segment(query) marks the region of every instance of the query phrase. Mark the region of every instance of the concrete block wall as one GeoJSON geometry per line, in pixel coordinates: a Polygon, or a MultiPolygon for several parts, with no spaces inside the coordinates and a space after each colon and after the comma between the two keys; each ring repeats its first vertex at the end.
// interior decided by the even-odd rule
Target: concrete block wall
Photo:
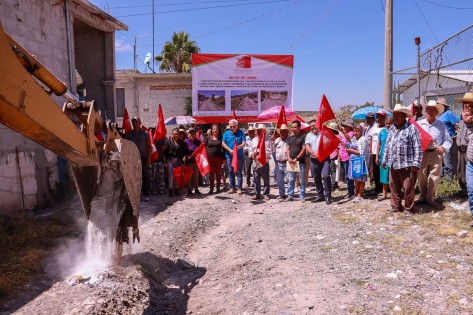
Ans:
{"type": "MultiPolygon", "coordinates": [[[[48,206],[51,195],[51,187],[55,187],[58,180],[57,156],[34,142],[0,124],[0,213],[13,213],[23,208],[28,209],[35,206],[43,207],[48,206]],[[17,161],[17,149],[19,160],[19,169],[17,161]],[[21,191],[23,185],[23,197],[21,191]]],[[[41,0],[34,1],[24,0],[1,0],[0,5],[0,21],[5,31],[24,47],[38,58],[40,62],[44,65],[62,81],[68,82],[68,62],[67,55],[65,14],[63,5],[53,6],[51,1],[41,0]]],[[[64,100],[58,97],[52,98],[61,107],[64,100]]]]}
{"type": "MultiPolygon", "coordinates": [[[[165,118],[174,116],[185,115],[185,98],[192,96],[192,79],[191,74],[161,73],[151,74],[142,74],[132,70],[117,70],[117,88],[125,88],[125,105],[130,117],[139,116],[143,124],[148,127],[157,123],[157,112],[158,104],[162,104],[163,112],[165,118]]],[[[122,123],[122,119],[117,119],[120,127],[122,123]]]]}

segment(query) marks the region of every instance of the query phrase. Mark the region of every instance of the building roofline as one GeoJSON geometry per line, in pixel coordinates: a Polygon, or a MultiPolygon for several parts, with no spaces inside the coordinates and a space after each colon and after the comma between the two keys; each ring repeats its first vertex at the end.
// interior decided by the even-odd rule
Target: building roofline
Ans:
{"type": "Polygon", "coordinates": [[[103,22],[107,24],[116,30],[123,30],[128,31],[128,26],[116,18],[103,11],[93,4],[86,0],[73,0],[72,2],[76,5],[88,12],[93,16],[97,18],[103,22]]]}

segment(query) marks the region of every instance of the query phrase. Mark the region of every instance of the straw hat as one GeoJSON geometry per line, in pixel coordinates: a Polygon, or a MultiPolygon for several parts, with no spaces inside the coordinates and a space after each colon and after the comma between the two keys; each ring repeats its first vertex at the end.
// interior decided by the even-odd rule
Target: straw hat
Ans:
{"type": "Polygon", "coordinates": [[[266,126],[265,125],[260,123],[259,125],[258,123],[257,130],[261,130],[262,129],[266,131],[266,126]]]}
{"type": "Polygon", "coordinates": [[[333,130],[336,134],[339,133],[338,124],[335,122],[331,122],[326,126],[329,128],[333,130]]]}
{"type": "Polygon", "coordinates": [[[349,118],[345,120],[341,123],[342,126],[346,126],[349,127],[353,129],[354,127],[354,123],[353,119],[349,118]]]}
{"type": "Polygon", "coordinates": [[[444,111],[445,109],[443,105],[436,102],[438,101],[434,100],[431,100],[427,103],[426,108],[431,107],[436,108],[438,112],[437,115],[437,116],[441,115],[444,111]]]}
{"type": "Polygon", "coordinates": [[[456,98],[455,101],[456,103],[469,102],[473,102],[473,93],[469,92],[464,94],[463,98],[456,98]]]}
{"type": "Polygon", "coordinates": [[[287,125],[286,124],[282,124],[280,128],[280,130],[288,130],[289,132],[289,129],[287,125]]]}
{"type": "Polygon", "coordinates": [[[447,102],[445,98],[441,97],[442,98],[437,98],[436,102],[438,103],[436,104],[440,104],[444,106],[450,107],[450,106],[447,102]]]}
{"type": "Polygon", "coordinates": [[[410,104],[412,105],[410,106],[417,108],[423,108],[423,105],[417,100],[416,100],[410,104]]]}
{"type": "Polygon", "coordinates": [[[409,117],[413,116],[409,108],[400,104],[396,104],[392,112],[394,113],[396,112],[400,112],[405,114],[409,117]]]}

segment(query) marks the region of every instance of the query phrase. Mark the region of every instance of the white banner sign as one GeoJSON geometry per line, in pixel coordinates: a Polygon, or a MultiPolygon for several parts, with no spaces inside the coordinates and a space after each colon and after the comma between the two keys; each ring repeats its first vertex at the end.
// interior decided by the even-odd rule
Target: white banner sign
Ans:
{"type": "Polygon", "coordinates": [[[192,54],[193,67],[192,72],[192,102],[193,116],[231,116],[234,110],[237,116],[256,116],[261,112],[274,106],[284,105],[287,109],[292,107],[293,55],[256,55],[216,54],[192,54]]]}

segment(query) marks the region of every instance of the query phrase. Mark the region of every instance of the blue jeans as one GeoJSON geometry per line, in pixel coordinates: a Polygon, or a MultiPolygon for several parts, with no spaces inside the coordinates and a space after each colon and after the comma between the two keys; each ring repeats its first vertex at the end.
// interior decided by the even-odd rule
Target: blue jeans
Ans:
{"type": "Polygon", "coordinates": [[[452,147],[447,150],[446,149],[443,158],[444,167],[443,168],[443,176],[447,179],[452,180],[453,178],[453,173],[452,154],[452,147]]]}
{"type": "MultiPolygon", "coordinates": [[[[300,199],[304,199],[305,197],[306,182],[305,178],[306,164],[299,163],[300,171],[300,177],[299,175],[300,181],[300,191],[299,196],[300,194],[300,199]]],[[[294,172],[288,172],[288,197],[293,198],[294,198],[295,181],[298,173],[294,172]]]]}
{"type": "Polygon", "coordinates": [[[266,163],[265,165],[259,168],[254,167],[253,169],[254,175],[254,189],[256,197],[261,195],[261,178],[263,181],[263,195],[269,196],[270,190],[270,182],[269,167],[269,163],[266,163]]]}
{"type": "MultiPolygon", "coordinates": [[[[278,172],[278,165],[276,162],[275,165],[273,172],[274,181],[276,181],[277,183],[278,178],[277,180],[278,172]]],[[[272,152],[272,157],[273,161],[277,162],[276,161],[276,153],[274,152],[272,152]]]]}
{"type": "Polygon", "coordinates": [[[473,163],[469,161],[466,164],[466,175],[467,189],[469,205],[470,212],[473,216],[473,163]]]}
{"type": "Polygon", "coordinates": [[[238,156],[238,170],[235,171],[232,165],[232,157],[226,157],[226,160],[229,171],[229,175],[230,187],[231,189],[236,190],[236,189],[241,190],[242,188],[242,170],[244,166],[244,160],[243,156],[238,156]],[[236,185],[235,176],[236,174],[237,184],[239,185],[236,185]]]}
{"type": "Polygon", "coordinates": [[[321,162],[314,158],[311,158],[310,169],[313,175],[316,189],[317,198],[326,198],[331,197],[332,188],[330,174],[330,157],[321,162]]]}
{"type": "Polygon", "coordinates": [[[276,161],[276,163],[277,167],[275,167],[276,173],[276,177],[279,190],[279,196],[284,197],[285,195],[285,184],[284,180],[287,172],[286,167],[286,161],[282,162],[276,161]]]}

